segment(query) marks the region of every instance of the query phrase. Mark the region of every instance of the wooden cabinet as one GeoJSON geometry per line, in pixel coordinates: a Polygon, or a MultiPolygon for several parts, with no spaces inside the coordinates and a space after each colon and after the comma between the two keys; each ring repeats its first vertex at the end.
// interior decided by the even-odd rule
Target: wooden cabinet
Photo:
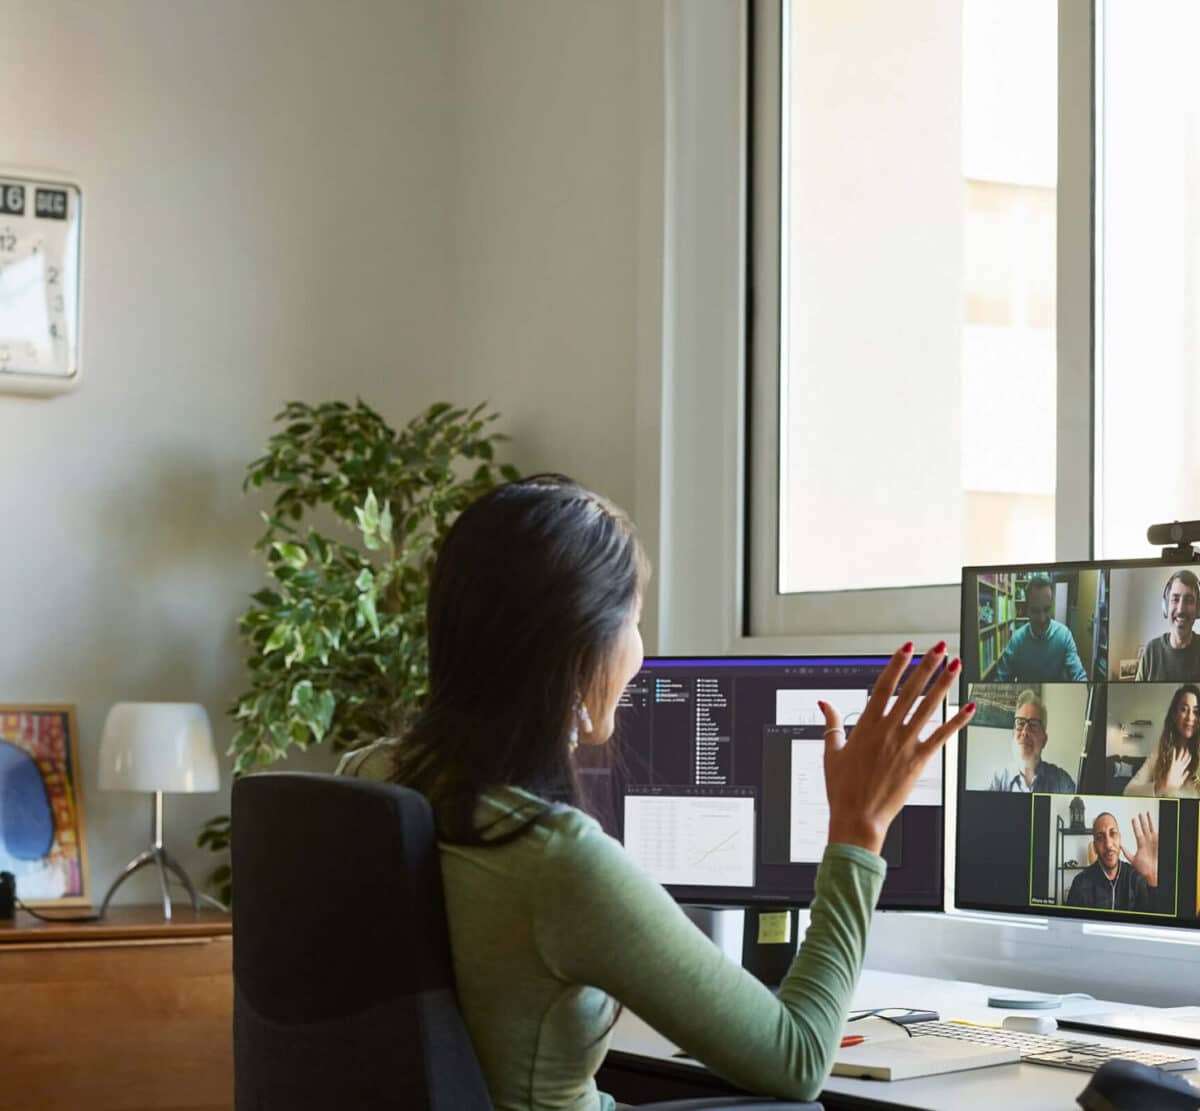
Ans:
{"type": "Polygon", "coordinates": [[[20,911],[15,920],[0,920],[0,1111],[228,1111],[233,1105],[232,1030],[232,945],[230,916],[213,911],[175,908],[172,922],[163,922],[161,907],[111,907],[103,923],[43,923],[20,911]]]}

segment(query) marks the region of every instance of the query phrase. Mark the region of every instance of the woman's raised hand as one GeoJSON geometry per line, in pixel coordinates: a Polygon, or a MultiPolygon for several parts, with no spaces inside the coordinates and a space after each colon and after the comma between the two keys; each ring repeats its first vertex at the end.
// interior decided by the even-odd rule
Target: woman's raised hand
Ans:
{"type": "Polygon", "coordinates": [[[1192,760],[1189,751],[1184,747],[1173,751],[1170,765],[1167,770],[1165,780],[1161,787],[1161,793],[1172,794],[1182,789],[1191,776],[1191,766],[1192,760]]]}
{"type": "Polygon", "coordinates": [[[960,661],[955,658],[936,676],[924,697],[920,695],[945,659],[944,641],[928,651],[900,689],[892,706],[888,705],[910,663],[913,649],[911,642],[897,651],[877,682],[863,713],[847,737],[839,711],[822,701],[820,705],[825,717],[825,779],[830,812],[829,843],[855,844],[878,854],[891,822],[909,796],[926,762],[974,716],[975,704],[971,702],[924,740],[919,733],[941,704],[952,684],[959,679],[960,661]]]}

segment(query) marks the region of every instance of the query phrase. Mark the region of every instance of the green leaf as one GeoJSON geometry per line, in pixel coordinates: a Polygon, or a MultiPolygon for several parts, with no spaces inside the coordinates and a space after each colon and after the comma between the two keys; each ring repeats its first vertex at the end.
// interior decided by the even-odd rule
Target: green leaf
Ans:
{"type": "Polygon", "coordinates": [[[272,543],[272,547],[287,566],[297,570],[302,568],[308,563],[308,556],[303,547],[291,542],[277,542],[272,543]]]}
{"type": "Polygon", "coordinates": [[[314,730],[317,742],[321,740],[330,728],[336,704],[336,698],[330,690],[322,690],[316,697],[314,708],[316,722],[319,727],[319,734],[314,730]]]}
{"type": "Polygon", "coordinates": [[[293,632],[292,650],[287,654],[284,662],[286,667],[290,668],[295,664],[302,661],[308,653],[307,642],[301,629],[294,627],[293,632]]]}
{"type": "Polygon", "coordinates": [[[357,599],[356,608],[362,620],[370,626],[376,637],[380,634],[379,622],[374,598],[367,594],[360,594],[357,599]]]}
{"type": "Polygon", "coordinates": [[[289,704],[304,713],[307,707],[311,706],[315,700],[313,685],[310,680],[306,679],[295,684],[292,689],[289,704]]]}
{"type": "Polygon", "coordinates": [[[308,553],[314,560],[323,565],[329,562],[331,545],[319,533],[313,532],[309,536],[307,542],[308,553]]]}
{"type": "Polygon", "coordinates": [[[383,541],[379,539],[379,504],[373,490],[368,490],[366,502],[354,510],[354,516],[359,525],[359,531],[362,535],[362,541],[372,552],[376,552],[383,547],[383,541]]]}
{"type": "Polygon", "coordinates": [[[355,511],[360,529],[365,533],[372,533],[377,530],[379,521],[379,510],[377,498],[373,490],[368,489],[367,495],[364,504],[355,511]]]}
{"type": "Polygon", "coordinates": [[[281,623],[275,627],[262,650],[265,656],[279,649],[291,639],[292,631],[291,626],[285,623],[281,623]]]}

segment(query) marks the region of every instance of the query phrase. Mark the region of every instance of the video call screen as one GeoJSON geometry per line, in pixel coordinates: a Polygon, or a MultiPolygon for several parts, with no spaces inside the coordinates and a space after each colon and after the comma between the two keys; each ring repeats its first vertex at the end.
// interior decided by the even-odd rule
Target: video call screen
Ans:
{"type": "Polygon", "coordinates": [[[976,701],[976,715],[960,738],[957,805],[956,904],[963,908],[1195,928],[1199,924],[1197,811],[1200,801],[1200,636],[1195,627],[1200,599],[1199,566],[1141,561],[963,569],[961,702],[976,701]]]}
{"type": "MultiPolygon", "coordinates": [[[[817,867],[827,842],[829,816],[823,774],[824,720],[817,701],[828,701],[842,713],[849,738],[888,657],[656,658],[647,659],[620,699],[613,745],[577,749],[581,778],[592,809],[628,852],[682,903],[804,905],[812,900],[817,867]]],[[[879,905],[891,908],[941,907],[943,899],[943,775],[941,753],[930,762],[888,836],[882,853],[889,866],[879,905]]],[[[945,720],[943,705],[926,728],[929,733],[945,720]]]]}

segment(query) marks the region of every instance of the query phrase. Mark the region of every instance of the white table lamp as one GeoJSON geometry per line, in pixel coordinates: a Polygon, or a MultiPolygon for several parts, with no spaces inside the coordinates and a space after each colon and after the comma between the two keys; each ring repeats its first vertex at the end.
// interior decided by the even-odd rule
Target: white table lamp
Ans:
{"type": "Polygon", "coordinates": [[[180,703],[126,702],[115,704],[107,714],[100,745],[99,787],[103,790],[121,790],[154,793],[151,845],[128,863],[110,886],[98,913],[102,918],[115,891],[125,879],[144,866],[157,865],[166,920],[172,918],[167,871],[173,872],[189,893],[194,910],[199,908],[197,893],[185,871],[163,846],[163,792],[211,792],[219,789],[219,770],[209,719],[203,705],[180,703]]]}

